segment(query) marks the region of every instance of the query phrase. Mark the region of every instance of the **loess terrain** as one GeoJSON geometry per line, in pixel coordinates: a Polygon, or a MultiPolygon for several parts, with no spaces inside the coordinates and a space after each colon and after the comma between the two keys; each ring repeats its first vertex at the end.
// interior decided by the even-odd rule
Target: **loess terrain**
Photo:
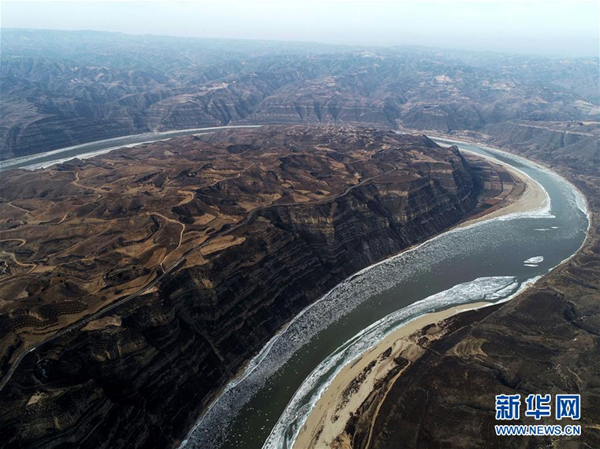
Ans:
{"type": "Polygon", "coordinates": [[[505,199],[507,174],[480,161],[473,169],[455,148],[441,148],[427,138],[366,129],[326,127],[266,127],[261,129],[228,131],[176,139],[116,151],[84,161],[75,160],[40,171],[5,171],[0,182],[1,249],[0,302],[1,382],[0,437],[7,447],[61,447],[76,441],[78,447],[174,446],[217,392],[284,323],[347,276],[372,263],[397,252],[505,199]],[[488,179],[481,200],[477,197],[483,186],[478,172],[488,179]]]}
{"type": "Polygon", "coordinates": [[[597,119],[600,107],[598,58],[557,58],[431,49],[416,47],[359,48],[313,44],[190,39],[126,35],[115,33],[30,30],[2,30],[2,63],[0,71],[2,94],[0,133],[0,160],[128,134],[236,124],[359,124],[379,127],[435,130],[439,132],[470,131],[497,133],[506,122],[516,126],[543,121],[577,122],[597,119]]]}
{"type": "Polygon", "coordinates": [[[510,303],[449,319],[435,338],[423,340],[423,356],[408,364],[399,359],[403,374],[376,391],[348,429],[343,448],[395,449],[399,440],[406,448],[479,447],[600,447],[600,342],[600,99],[598,58],[551,58],[417,48],[353,48],[307,44],[180,39],[110,33],[2,30],[0,160],[117,136],[146,132],[231,124],[333,124],[337,127],[271,127],[176,139],[128,149],[35,172],[7,171],[0,175],[0,446],[20,448],[174,447],[221,388],[268,339],[295,314],[352,273],[464,220],[502,205],[506,195],[520,195],[519,184],[494,167],[467,160],[456,150],[441,149],[425,137],[399,136],[383,129],[421,132],[488,143],[546,164],[572,181],[586,196],[592,216],[589,236],[581,252],[510,303]],[[487,432],[493,428],[493,394],[557,391],[581,392],[584,439],[499,439],[487,432]],[[343,124],[366,125],[380,130],[338,129],[343,124]]]}

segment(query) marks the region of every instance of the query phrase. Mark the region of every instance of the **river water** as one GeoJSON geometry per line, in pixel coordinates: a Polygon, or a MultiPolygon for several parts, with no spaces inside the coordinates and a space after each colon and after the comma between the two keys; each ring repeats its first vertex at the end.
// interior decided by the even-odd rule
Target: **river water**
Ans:
{"type": "Polygon", "coordinates": [[[205,133],[224,129],[260,127],[260,125],[243,125],[239,126],[228,126],[201,128],[169,131],[161,132],[151,132],[114,138],[86,143],[41,153],[33,154],[0,161],[0,171],[11,169],[19,168],[32,170],[46,167],[73,159],[77,157],[83,159],[103,154],[115,149],[159,141],[175,137],[179,137],[205,133]]]}
{"type": "MultiPolygon", "coordinates": [[[[220,397],[198,422],[181,447],[187,449],[283,449],[290,448],[312,405],[341,368],[403,324],[425,313],[439,310],[458,304],[483,301],[495,302],[507,300],[576,252],[583,242],[588,225],[585,202],[579,193],[561,177],[524,159],[476,145],[459,143],[459,147],[505,162],[524,172],[543,186],[549,197],[547,204],[534,212],[490,220],[444,233],[415,248],[364,270],[345,281],[300,314],[251,361],[243,375],[228,385],[220,397]]],[[[125,146],[211,131],[223,128],[205,128],[162,133],[152,133],[107,140],[0,162],[0,169],[19,168],[35,169],[77,157],[88,157],[125,146]]],[[[450,144],[439,138],[440,144],[450,144]]]]}
{"type": "Polygon", "coordinates": [[[585,202],[579,193],[562,178],[524,159],[474,145],[460,144],[459,147],[505,162],[524,172],[542,185],[551,200],[545,206],[531,213],[508,216],[449,231],[411,250],[364,270],[338,286],[295,318],[286,329],[279,333],[251,363],[241,377],[227,386],[224,392],[197,424],[181,447],[188,449],[282,449],[291,448],[296,435],[320,394],[340,369],[401,325],[425,313],[439,310],[458,304],[482,301],[494,302],[507,300],[576,252],[584,241],[588,224],[585,202]]]}

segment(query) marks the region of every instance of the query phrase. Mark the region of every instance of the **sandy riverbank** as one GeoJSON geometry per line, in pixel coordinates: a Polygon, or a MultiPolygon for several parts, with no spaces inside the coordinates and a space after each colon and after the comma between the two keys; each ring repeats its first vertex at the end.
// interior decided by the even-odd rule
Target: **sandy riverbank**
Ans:
{"type": "MultiPolygon", "coordinates": [[[[430,326],[426,333],[429,339],[439,339],[444,333],[443,328],[439,326],[440,322],[458,313],[486,306],[490,303],[481,302],[461,305],[441,311],[424,315],[410,322],[391,333],[378,344],[342,369],[315,405],[299,434],[293,449],[351,449],[344,430],[348,421],[373,390],[378,380],[385,378],[396,365],[394,359],[400,356],[410,362],[415,360],[425,351],[418,343],[423,328],[430,326]]],[[[467,226],[479,221],[492,219],[513,214],[537,211],[546,207],[549,200],[546,192],[541,185],[522,172],[506,164],[494,161],[527,185],[525,191],[501,208],[479,217],[463,222],[460,226],[467,226]]],[[[402,375],[402,369],[394,377],[402,375]]]]}
{"type": "MultiPolygon", "coordinates": [[[[350,447],[344,445],[344,430],[351,415],[357,410],[373,389],[377,380],[382,379],[396,366],[394,359],[400,356],[411,362],[417,359],[424,350],[417,342],[421,329],[429,325],[434,325],[426,331],[429,339],[438,339],[443,333],[442,328],[436,324],[462,311],[477,309],[490,304],[485,302],[464,304],[441,311],[423,315],[392,332],[378,344],[342,369],[315,405],[295,442],[294,449],[320,448],[325,449],[350,447]],[[331,444],[338,438],[337,444],[331,444]]],[[[403,369],[397,375],[402,375],[403,369]]]]}
{"type": "MultiPolygon", "coordinates": [[[[494,159],[489,161],[495,164],[501,166],[514,177],[525,183],[526,187],[525,191],[519,196],[498,209],[476,218],[470,219],[459,225],[459,227],[469,225],[477,222],[519,213],[526,213],[541,209],[546,206],[549,199],[547,193],[541,185],[523,172],[516,169],[510,165],[494,159]]],[[[462,149],[460,150],[474,155],[478,157],[483,157],[479,154],[462,149]]]]}

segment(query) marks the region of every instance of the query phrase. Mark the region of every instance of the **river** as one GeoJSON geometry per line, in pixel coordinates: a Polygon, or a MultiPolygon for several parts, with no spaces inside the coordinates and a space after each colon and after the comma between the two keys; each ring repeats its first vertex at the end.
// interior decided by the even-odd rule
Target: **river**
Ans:
{"type": "Polygon", "coordinates": [[[181,447],[188,449],[284,449],[291,448],[296,435],[320,394],[341,368],[402,324],[425,313],[443,309],[457,304],[482,301],[497,302],[509,299],[576,252],[584,241],[588,224],[585,201],[579,193],[561,177],[524,159],[475,145],[461,143],[459,147],[507,163],[524,172],[542,185],[550,197],[550,204],[533,212],[502,217],[446,232],[413,249],[364,270],[339,285],[293,320],[288,327],[277,335],[249,365],[242,376],[229,384],[219,398],[199,421],[181,447]]]}
{"type": "MultiPolygon", "coordinates": [[[[507,300],[576,252],[584,240],[589,222],[584,201],[580,194],[561,177],[524,159],[476,145],[460,143],[459,147],[510,164],[540,183],[549,195],[550,203],[536,211],[494,219],[446,232],[415,248],[361,271],[338,286],[299,315],[283,330],[251,361],[243,374],[229,384],[181,445],[186,449],[281,449],[290,448],[312,405],[341,368],[402,324],[420,315],[462,303],[485,301],[494,302],[507,300]]],[[[77,157],[88,157],[120,147],[215,130],[220,128],[198,129],[123,137],[0,162],[0,168],[37,168],[77,157]]],[[[439,138],[441,145],[450,143],[439,138]]]]}
{"type": "Polygon", "coordinates": [[[262,125],[242,125],[238,126],[227,126],[200,128],[159,132],[151,132],[134,135],[130,135],[86,143],[49,151],[45,152],[21,156],[5,160],[0,160],[0,171],[18,168],[33,170],[46,167],[76,158],[84,159],[100,155],[119,148],[127,147],[169,139],[169,138],[200,134],[226,129],[259,127],[262,125]]]}

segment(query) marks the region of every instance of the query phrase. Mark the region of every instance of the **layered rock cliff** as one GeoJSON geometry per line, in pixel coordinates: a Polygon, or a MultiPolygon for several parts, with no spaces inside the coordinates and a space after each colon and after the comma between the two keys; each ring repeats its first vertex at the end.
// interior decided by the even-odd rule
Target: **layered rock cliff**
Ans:
{"type": "MultiPolygon", "coordinates": [[[[165,209],[156,212],[190,226],[181,235],[180,245],[195,244],[178,266],[161,277],[151,289],[128,301],[114,300],[115,307],[88,320],[68,332],[50,334],[50,340],[26,355],[0,394],[0,438],[5,448],[88,448],[174,447],[218,392],[285,322],[352,273],[437,233],[462,219],[474,207],[479,187],[468,166],[456,148],[442,149],[426,138],[399,136],[389,132],[299,128],[221,133],[205,137],[209,142],[186,138],[109,154],[84,164],[79,163],[34,174],[16,174],[4,182],[5,192],[12,192],[17,205],[19,196],[35,196],[39,208],[42,195],[58,198],[56,185],[38,195],[26,186],[31,179],[59,178],[64,170],[75,170],[81,187],[94,190],[96,209],[102,202],[102,189],[114,190],[114,186],[94,184],[106,179],[101,173],[119,161],[121,174],[131,174],[139,159],[144,159],[149,175],[135,177],[153,186],[177,187],[194,182],[194,177],[211,176],[211,183],[193,189],[194,199],[175,198],[173,212],[165,209]],[[217,209],[229,217],[241,214],[236,224],[226,224],[194,243],[199,224],[217,209]],[[213,181],[219,159],[240,168],[213,181]],[[306,198],[305,183],[319,183],[321,197],[306,198]],[[249,204],[261,198],[271,198],[256,207],[249,204]],[[219,156],[210,164],[210,150],[219,156]]],[[[22,312],[33,310],[36,298],[44,298],[39,288],[21,305],[22,312]]],[[[44,332],[34,327],[15,332],[24,345],[30,332],[44,332]]],[[[106,257],[106,250],[97,257],[88,243],[87,262],[106,257]]],[[[118,206],[118,217],[130,216],[132,210],[118,206]]],[[[143,216],[143,207],[136,203],[135,216],[143,216]]],[[[166,257],[164,267],[176,261],[166,257]]],[[[120,195],[131,195],[130,190],[122,189],[120,195]]],[[[168,198],[164,190],[154,195],[168,198]]]]}
{"type": "Polygon", "coordinates": [[[596,121],[544,122],[512,121],[487,127],[481,138],[498,146],[510,149],[529,158],[541,160],[548,164],[569,166],[573,165],[591,163],[596,165],[600,164],[600,123],[596,121]]]}
{"type": "MultiPolygon", "coordinates": [[[[362,413],[356,415],[349,429],[352,449],[429,448],[455,447],[460,448],[528,448],[532,447],[577,448],[600,447],[600,392],[598,386],[600,367],[598,362],[600,327],[600,171],[598,123],[513,123],[503,132],[500,126],[490,130],[488,135],[476,135],[479,141],[483,140],[509,151],[527,156],[551,167],[574,183],[587,198],[591,219],[589,234],[580,251],[509,303],[459,315],[444,322],[445,336],[427,345],[424,355],[413,363],[396,379],[388,378],[363,406],[362,413]],[[494,396],[498,394],[573,393],[581,394],[581,420],[556,421],[553,416],[543,424],[575,424],[581,426],[581,436],[524,436],[499,438],[494,431],[494,426],[501,423],[495,419],[494,396]]],[[[508,422],[522,424],[538,423],[532,419],[508,422]]]]}

